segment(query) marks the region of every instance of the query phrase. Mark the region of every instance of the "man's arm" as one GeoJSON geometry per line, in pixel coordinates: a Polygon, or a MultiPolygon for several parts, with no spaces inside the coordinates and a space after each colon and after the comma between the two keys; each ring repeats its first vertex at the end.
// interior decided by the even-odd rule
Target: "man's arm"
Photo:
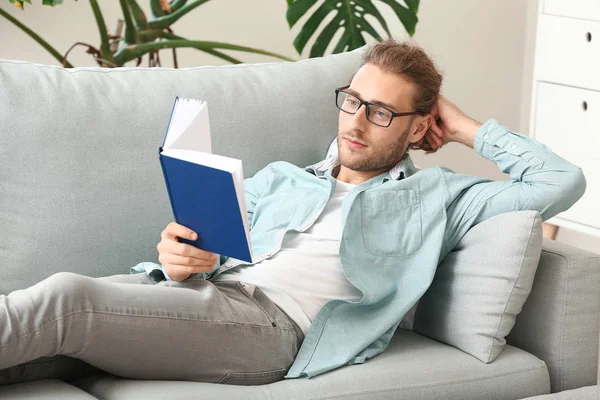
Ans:
{"type": "Polygon", "coordinates": [[[450,245],[460,238],[470,227],[488,218],[501,213],[520,210],[536,210],[540,212],[543,219],[546,220],[571,207],[585,192],[586,184],[585,177],[580,169],[552,152],[548,147],[530,138],[510,131],[491,118],[483,125],[466,116],[453,104],[442,97],[436,110],[439,114],[439,122],[430,129],[446,142],[452,141],[461,143],[475,149],[477,153],[496,163],[501,170],[511,176],[508,181],[497,181],[466,175],[458,175],[447,169],[441,169],[447,184],[450,203],[447,212],[448,221],[446,232],[446,240],[450,245]]]}

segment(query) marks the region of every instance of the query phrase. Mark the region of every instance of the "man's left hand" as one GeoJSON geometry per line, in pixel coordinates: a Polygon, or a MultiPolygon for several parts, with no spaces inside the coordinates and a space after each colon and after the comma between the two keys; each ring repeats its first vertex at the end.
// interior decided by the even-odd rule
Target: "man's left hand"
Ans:
{"type": "Polygon", "coordinates": [[[451,142],[457,142],[462,143],[472,148],[474,147],[474,142],[477,131],[482,124],[469,117],[465,114],[453,103],[440,94],[438,101],[431,112],[434,121],[422,139],[415,144],[428,153],[432,153],[436,151],[446,143],[451,142]]]}

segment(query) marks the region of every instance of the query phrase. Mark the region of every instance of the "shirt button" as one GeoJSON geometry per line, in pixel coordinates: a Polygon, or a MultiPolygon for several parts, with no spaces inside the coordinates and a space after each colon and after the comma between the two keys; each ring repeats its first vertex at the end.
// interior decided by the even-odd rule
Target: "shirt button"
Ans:
{"type": "Polygon", "coordinates": [[[488,138],[489,140],[490,136],[491,135],[487,134],[486,135],[485,134],[483,138],[487,140],[488,138]]]}
{"type": "Polygon", "coordinates": [[[517,147],[516,143],[515,145],[514,143],[511,147],[512,149],[516,149],[517,147]]]}

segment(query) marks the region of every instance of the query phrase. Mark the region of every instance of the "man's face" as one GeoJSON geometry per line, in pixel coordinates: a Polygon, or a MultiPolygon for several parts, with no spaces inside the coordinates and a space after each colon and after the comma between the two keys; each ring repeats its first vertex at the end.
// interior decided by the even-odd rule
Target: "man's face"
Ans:
{"type": "MultiPolygon", "coordinates": [[[[366,119],[366,108],[363,104],[355,114],[350,114],[340,111],[339,116],[338,145],[339,158],[341,165],[351,170],[362,171],[389,170],[402,159],[409,145],[409,137],[415,116],[394,117],[389,127],[377,126],[366,119]]],[[[413,93],[413,85],[401,77],[395,74],[384,72],[377,66],[370,64],[365,64],[355,75],[347,91],[364,100],[379,104],[395,112],[409,112],[414,111],[411,104],[413,93]]]]}

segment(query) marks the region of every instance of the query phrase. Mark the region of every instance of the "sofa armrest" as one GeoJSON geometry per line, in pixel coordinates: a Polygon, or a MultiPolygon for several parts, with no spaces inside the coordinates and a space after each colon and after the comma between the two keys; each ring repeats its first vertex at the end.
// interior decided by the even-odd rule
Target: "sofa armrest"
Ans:
{"type": "Polygon", "coordinates": [[[531,292],[511,332],[507,337],[507,343],[527,351],[545,361],[549,371],[552,392],[556,392],[596,384],[597,377],[600,316],[600,255],[550,240],[544,239],[542,253],[531,292]]]}

